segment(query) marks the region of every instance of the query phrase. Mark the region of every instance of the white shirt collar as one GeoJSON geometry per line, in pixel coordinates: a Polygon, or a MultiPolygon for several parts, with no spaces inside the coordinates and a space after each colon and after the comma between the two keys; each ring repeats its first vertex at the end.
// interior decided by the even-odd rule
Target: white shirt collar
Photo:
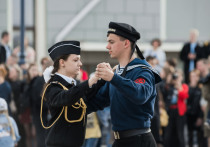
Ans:
{"type": "Polygon", "coordinates": [[[75,79],[72,78],[58,73],[56,72],[55,74],[60,76],[70,84],[74,83],[75,86],[77,84],[75,79]]]}

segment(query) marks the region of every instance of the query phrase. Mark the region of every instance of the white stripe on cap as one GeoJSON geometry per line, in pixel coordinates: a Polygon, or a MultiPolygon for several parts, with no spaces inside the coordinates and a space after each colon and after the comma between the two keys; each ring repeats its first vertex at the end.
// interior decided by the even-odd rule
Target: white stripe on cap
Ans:
{"type": "Polygon", "coordinates": [[[78,48],[80,48],[80,47],[73,44],[64,44],[60,45],[52,49],[49,54],[51,54],[56,48],[67,45],[74,46],[78,48]]]}

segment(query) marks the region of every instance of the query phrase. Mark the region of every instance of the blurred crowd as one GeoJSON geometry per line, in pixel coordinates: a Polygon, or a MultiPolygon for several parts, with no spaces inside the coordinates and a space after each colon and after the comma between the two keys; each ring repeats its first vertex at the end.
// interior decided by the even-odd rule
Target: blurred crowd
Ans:
{"type": "MultiPolygon", "coordinates": [[[[183,69],[176,68],[179,63],[176,57],[168,59],[165,52],[161,47],[162,43],[160,39],[156,38],[151,41],[151,48],[145,50],[144,55],[149,64],[161,74],[162,82],[156,85],[158,93],[155,105],[155,113],[151,123],[151,129],[158,146],[171,147],[184,147],[187,145],[190,147],[196,145],[200,147],[210,147],[210,78],[210,57],[210,42],[206,42],[201,45],[197,41],[199,34],[198,30],[194,29],[190,31],[190,37],[189,42],[185,43],[179,54],[180,61],[183,62],[183,69]]],[[[3,32],[1,36],[0,49],[0,98],[2,98],[8,103],[7,113],[0,108],[0,144],[6,140],[2,138],[11,136],[17,147],[44,147],[44,141],[45,131],[41,124],[40,117],[41,97],[42,89],[45,83],[42,75],[43,71],[54,63],[47,57],[40,59],[41,67],[35,64],[36,55],[36,51],[30,46],[27,37],[24,41],[24,48],[25,64],[20,64],[20,57],[21,53],[20,46],[11,49],[8,44],[10,40],[10,36],[8,32],[3,32]],[[16,130],[10,122],[9,129],[5,132],[1,115],[5,115],[13,118],[17,126],[16,130]]],[[[113,134],[111,130],[110,115],[110,109],[107,108],[102,111],[89,114],[87,120],[86,139],[83,147],[111,147],[113,140],[113,134]]],[[[77,78],[77,82],[82,82],[88,79],[91,74],[82,69],[77,78]]],[[[47,106],[45,103],[43,107],[42,117],[45,124],[50,117],[47,106]]]]}

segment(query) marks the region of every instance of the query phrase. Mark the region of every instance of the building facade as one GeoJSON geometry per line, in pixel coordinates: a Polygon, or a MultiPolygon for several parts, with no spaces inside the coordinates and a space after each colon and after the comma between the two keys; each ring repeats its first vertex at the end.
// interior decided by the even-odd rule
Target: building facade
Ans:
{"type": "MultiPolygon", "coordinates": [[[[160,38],[163,40],[163,44],[162,48],[166,51],[168,57],[177,57],[179,52],[182,47],[183,43],[189,39],[189,30],[196,27],[200,32],[199,42],[202,42],[210,39],[210,21],[209,17],[210,11],[208,7],[210,4],[210,0],[179,0],[175,1],[169,0],[58,0],[25,0],[26,31],[30,41],[37,51],[37,63],[42,57],[47,55],[47,49],[56,42],[62,40],[77,40],[81,41],[82,51],[82,57],[84,68],[91,72],[97,63],[105,61],[106,62],[111,62],[112,65],[116,64],[116,61],[109,59],[109,55],[106,51],[106,34],[108,27],[109,21],[123,22],[133,25],[141,34],[141,38],[138,42],[141,49],[144,50],[150,48],[150,41],[154,38],[160,38]]],[[[8,30],[8,26],[14,26],[9,30],[18,36],[18,21],[20,17],[19,13],[20,9],[20,0],[0,0],[0,19],[2,20],[0,24],[0,32],[6,29],[8,30]],[[8,12],[8,7],[11,7],[12,4],[12,12],[8,12]],[[13,13],[12,17],[7,13],[13,13]],[[12,18],[12,22],[7,20],[12,18]]]]}

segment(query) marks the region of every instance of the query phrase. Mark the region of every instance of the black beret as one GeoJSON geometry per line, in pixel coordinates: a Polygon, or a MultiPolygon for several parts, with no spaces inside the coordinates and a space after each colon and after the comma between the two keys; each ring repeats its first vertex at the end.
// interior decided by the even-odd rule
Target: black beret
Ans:
{"type": "Polygon", "coordinates": [[[140,40],[140,33],[135,30],[132,26],[124,23],[110,22],[109,25],[109,29],[107,33],[110,34],[108,33],[112,33],[123,37],[133,42],[136,42],[139,38],[140,40]]]}
{"type": "Polygon", "coordinates": [[[53,61],[54,61],[59,57],[63,55],[74,54],[80,55],[80,42],[78,41],[61,41],[63,42],[59,42],[54,45],[48,49],[49,56],[50,56],[53,61]]]}

